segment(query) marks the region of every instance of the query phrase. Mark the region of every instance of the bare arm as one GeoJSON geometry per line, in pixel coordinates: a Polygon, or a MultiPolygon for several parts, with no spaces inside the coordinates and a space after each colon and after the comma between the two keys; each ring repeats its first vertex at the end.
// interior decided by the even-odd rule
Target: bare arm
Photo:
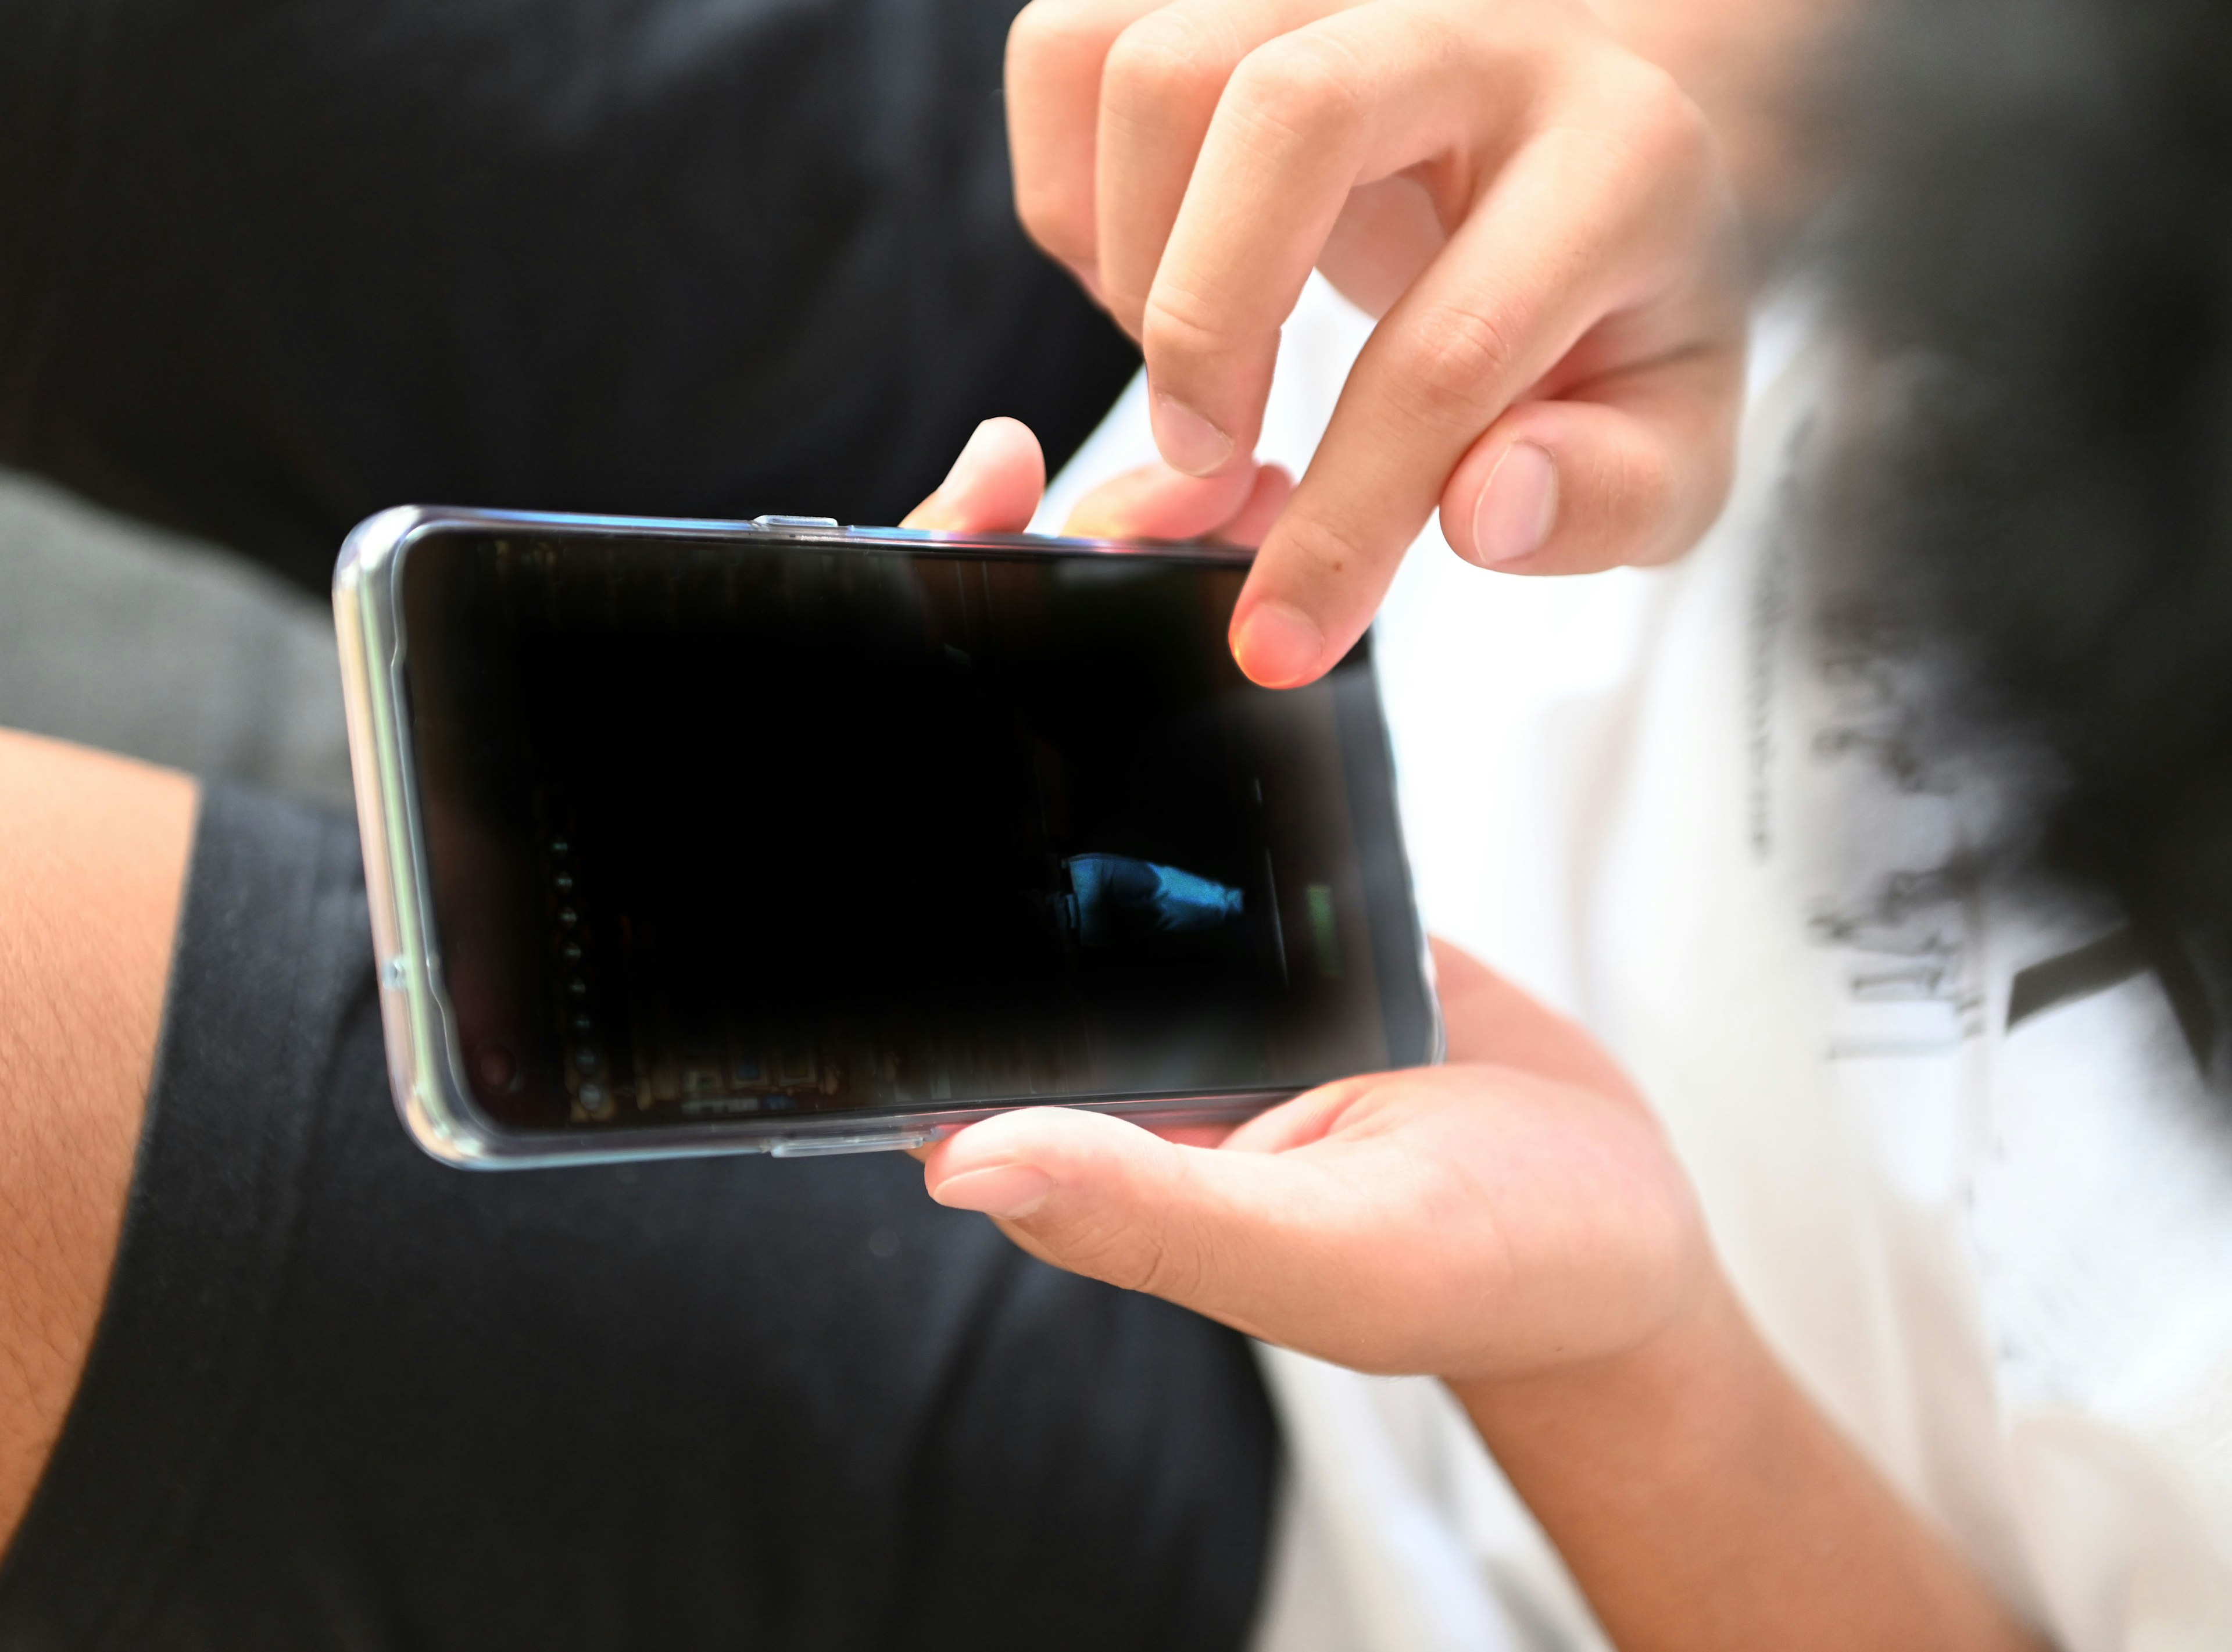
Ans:
{"type": "Polygon", "coordinates": [[[2041,1643],[2021,1629],[1970,1572],[1831,1428],[1774,1359],[1724,1286],[1718,1285],[1693,1322],[1626,1358],[1538,1381],[1451,1385],[1502,1467],[1550,1535],[1614,1642],[1626,1652],[1680,1652],[1751,1646],[2040,1652],[2041,1643]]]}
{"type": "MultiPolygon", "coordinates": [[[[1749,1324],[1713,1256],[1689,1189],[1639,1097],[1588,1038],[1461,955],[1444,950],[1441,975],[1453,1066],[1328,1086],[1247,1124],[1217,1150],[1179,1144],[1102,1117],[1036,1109],[975,1126],[928,1154],[929,1186],[941,1202],[992,1214],[1026,1250],[1076,1271],[1164,1295],[1264,1338],[1365,1369],[1442,1374],[1561,1552],[1621,1648],[1963,1648],[1996,1652],[2038,1644],[1801,1394],[1749,1324]]],[[[1630,45],[1689,85],[1734,152],[1755,222],[1768,226],[1802,211],[1814,181],[1788,146],[1787,94],[1841,9],[1841,0],[1604,0],[1630,45]]],[[[1288,495],[1283,477],[1184,476],[1154,467],[1111,483],[1079,508],[1082,530],[1263,541],[1288,495]]],[[[983,428],[915,522],[977,531],[1022,526],[1036,503],[1043,471],[1027,431],[998,421],[983,428]]],[[[1130,15],[1126,0],[1041,0],[1041,18],[1094,5],[1130,15]]]]}
{"type": "MultiPolygon", "coordinates": [[[[1980,1583],[1829,1424],[1773,1357],[1716,1267],[1679,1320],[1636,1348],[1612,1357],[1528,1377],[1450,1384],[1503,1470],[1552,1538],[1614,1642],[1626,1652],[1732,1648],[2038,1649],[1980,1583]]],[[[1593,1040],[1454,948],[1436,947],[1453,1061],[1499,1062],[1599,1089],[1627,1082],[1593,1040]]]]}
{"type": "Polygon", "coordinates": [[[53,1447],[85,1363],[116,1248],[155,1052],[196,808],[197,791],[187,777],[49,741],[0,730],[0,1545],[14,1533],[53,1447]]]}
{"type": "Polygon", "coordinates": [[[929,1186],[941,1202],[988,1211],[1028,1251],[1077,1271],[1169,1297],[1256,1336],[1366,1370],[1441,1372],[1624,1652],[1750,1648],[2038,1652],[2041,1645],[1816,1410],[1758,1338],[1713,1258],[1680,1172],[1628,1083],[1588,1038],[1453,949],[1437,948],[1453,1065],[1329,1085],[1241,1127],[1219,1150],[1178,1144],[1102,1115],[1031,1109],[972,1127],[928,1154],[929,1186]]]}

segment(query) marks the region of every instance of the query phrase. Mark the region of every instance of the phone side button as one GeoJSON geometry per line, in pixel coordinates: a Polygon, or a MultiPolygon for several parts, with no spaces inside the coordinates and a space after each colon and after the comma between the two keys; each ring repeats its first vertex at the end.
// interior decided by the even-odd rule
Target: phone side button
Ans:
{"type": "Polygon", "coordinates": [[[856,1135],[783,1138],[775,1142],[770,1150],[775,1157],[808,1157],[894,1150],[905,1150],[925,1145],[937,1138],[935,1130],[901,1130],[856,1135]]]}
{"type": "Polygon", "coordinates": [[[837,528],[840,525],[835,518],[827,516],[763,514],[752,519],[752,526],[770,528],[837,528]]]}

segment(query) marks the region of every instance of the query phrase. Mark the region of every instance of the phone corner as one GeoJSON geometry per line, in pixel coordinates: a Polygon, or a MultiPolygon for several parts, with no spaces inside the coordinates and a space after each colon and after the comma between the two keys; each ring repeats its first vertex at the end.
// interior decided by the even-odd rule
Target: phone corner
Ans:
{"type": "Polygon", "coordinates": [[[438,1078],[430,1083],[425,1069],[392,1065],[392,1093],[398,1116],[413,1143],[430,1157],[447,1167],[481,1170],[504,1167],[509,1160],[503,1141],[469,1111],[456,1105],[453,1098],[443,1093],[438,1078]]]}
{"type": "Polygon", "coordinates": [[[337,610],[387,567],[399,550],[417,531],[442,515],[439,508],[419,505],[399,505],[385,509],[363,519],[345,536],[337,555],[332,580],[337,610]]]}

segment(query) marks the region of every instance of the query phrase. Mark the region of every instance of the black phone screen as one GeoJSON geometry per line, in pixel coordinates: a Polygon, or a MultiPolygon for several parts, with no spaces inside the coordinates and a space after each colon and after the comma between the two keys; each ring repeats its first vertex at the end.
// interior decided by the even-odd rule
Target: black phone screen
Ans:
{"type": "Polygon", "coordinates": [[[1432,1020],[1396,826],[1386,744],[1366,645],[1319,684],[1274,693],[1240,675],[1223,640],[1243,568],[1185,554],[1060,552],[726,534],[473,529],[425,534],[409,544],[399,577],[404,690],[439,968],[472,1094],[500,1126],[581,1132],[831,1111],[915,1111],[1048,1099],[1255,1092],[1431,1058],[1432,1020]]]}

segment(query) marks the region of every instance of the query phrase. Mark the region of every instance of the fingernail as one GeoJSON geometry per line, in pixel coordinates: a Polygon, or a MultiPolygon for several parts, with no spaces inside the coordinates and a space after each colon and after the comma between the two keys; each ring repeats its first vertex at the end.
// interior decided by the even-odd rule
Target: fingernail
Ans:
{"type": "Polygon", "coordinates": [[[1507,563],[1533,554],[1547,541],[1557,515],[1558,479],[1554,462],[1544,449],[1528,443],[1517,443],[1507,450],[1491,474],[1476,506],[1472,526],[1476,560],[1485,567],[1507,563]]]}
{"type": "Polygon", "coordinates": [[[1197,411],[1172,398],[1158,393],[1152,398],[1151,421],[1158,450],[1173,469],[1203,477],[1214,472],[1230,458],[1235,447],[1231,437],[1197,411]]]}
{"type": "Polygon", "coordinates": [[[1265,601],[1256,605],[1236,629],[1230,643],[1236,660],[1250,679],[1267,687],[1283,687],[1306,680],[1313,674],[1324,650],[1324,635],[1310,616],[1281,603],[1265,601]]]}
{"type": "Polygon", "coordinates": [[[1024,1164],[1006,1164],[958,1174],[944,1180],[931,1195],[938,1202],[952,1208],[978,1212],[1002,1219],[1016,1219],[1029,1215],[1047,1201],[1055,1187],[1053,1179],[1041,1170],[1024,1164]]]}

